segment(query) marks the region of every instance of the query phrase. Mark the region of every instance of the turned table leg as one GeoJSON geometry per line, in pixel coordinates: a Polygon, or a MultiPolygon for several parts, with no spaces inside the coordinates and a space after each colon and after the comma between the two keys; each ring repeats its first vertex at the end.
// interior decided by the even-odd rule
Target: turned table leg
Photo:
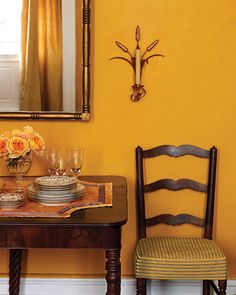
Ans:
{"type": "Polygon", "coordinates": [[[106,258],[107,260],[105,266],[107,272],[106,275],[107,287],[107,291],[106,295],[120,295],[121,272],[120,267],[121,269],[120,258],[120,248],[116,249],[107,249],[106,252],[106,258]]]}
{"type": "Polygon", "coordinates": [[[10,253],[9,270],[9,295],[19,295],[20,283],[21,270],[22,252],[23,252],[22,249],[10,249],[10,253]]]}

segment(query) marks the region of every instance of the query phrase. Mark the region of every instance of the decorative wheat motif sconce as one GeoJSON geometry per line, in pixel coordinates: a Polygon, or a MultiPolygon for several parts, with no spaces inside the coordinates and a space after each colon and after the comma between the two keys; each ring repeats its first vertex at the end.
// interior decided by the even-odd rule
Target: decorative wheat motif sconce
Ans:
{"type": "Polygon", "coordinates": [[[118,56],[110,58],[110,60],[119,59],[123,60],[129,63],[132,67],[134,71],[135,77],[135,84],[132,86],[133,92],[130,97],[132,101],[136,102],[138,101],[145,96],[146,92],[144,85],[141,84],[141,80],[143,68],[145,64],[148,64],[148,62],[151,58],[159,56],[164,57],[162,54],[153,54],[145,58],[144,58],[146,54],[152,50],[158,43],[159,41],[158,39],[154,41],[147,47],[145,52],[141,55],[140,46],[139,44],[140,40],[140,28],[138,25],[136,28],[136,36],[135,34],[136,44],[137,42],[134,56],[129,52],[128,48],[121,43],[122,42],[115,41],[116,44],[121,50],[129,55],[130,59],[123,57],[118,56]]]}

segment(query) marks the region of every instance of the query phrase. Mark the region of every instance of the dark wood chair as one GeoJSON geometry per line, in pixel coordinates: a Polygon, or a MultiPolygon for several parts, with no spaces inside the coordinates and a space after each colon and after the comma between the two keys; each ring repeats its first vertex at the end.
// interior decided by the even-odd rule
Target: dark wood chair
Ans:
{"type": "MultiPolygon", "coordinates": [[[[146,295],[146,279],[171,280],[203,280],[203,295],[209,295],[211,287],[217,295],[226,295],[227,277],[227,264],[225,256],[217,244],[212,240],[212,236],[214,209],[217,149],[213,147],[209,150],[190,145],[182,145],[177,147],[169,145],[162,145],[151,149],[143,150],[139,145],[136,149],[136,162],[137,184],[136,183],[137,207],[138,241],[135,252],[135,274],[137,281],[136,295],[146,295]],[[147,170],[145,165],[147,158],[152,158],[163,155],[171,157],[179,157],[190,155],[195,157],[204,158],[209,162],[208,175],[208,179],[205,184],[186,178],[182,178],[177,180],[169,179],[160,179],[150,183],[145,183],[147,170]],[[189,189],[206,194],[206,205],[204,208],[204,218],[200,218],[187,213],[179,214],[175,215],[166,213],[153,216],[146,216],[147,205],[146,201],[152,192],[163,189],[174,191],[189,189]],[[173,226],[180,225],[187,223],[203,227],[203,237],[165,237],[159,236],[152,237],[148,236],[147,227],[154,226],[163,223],[173,226]],[[218,280],[218,287],[214,282],[218,280]]],[[[158,194],[159,202],[165,202],[161,197],[161,192],[157,192],[158,194]]]]}

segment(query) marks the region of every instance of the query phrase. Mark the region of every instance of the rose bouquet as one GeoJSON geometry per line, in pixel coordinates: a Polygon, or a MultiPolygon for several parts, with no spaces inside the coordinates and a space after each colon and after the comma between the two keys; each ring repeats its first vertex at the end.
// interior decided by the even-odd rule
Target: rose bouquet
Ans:
{"type": "Polygon", "coordinates": [[[23,176],[28,172],[31,166],[32,160],[32,154],[35,153],[36,155],[41,153],[45,148],[45,142],[43,138],[29,126],[26,126],[21,129],[14,129],[12,132],[8,131],[0,135],[0,158],[5,158],[6,162],[6,166],[11,174],[15,175],[16,177],[17,188],[16,191],[22,191],[21,185],[23,176]]]}
{"type": "Polygon", "coordinates": [[[20,129],[14,129],[12,132],[8,131],[0,135],[0,158],[5,157],[13,162],[22,157],[25,157],[33,153],[37,154],[43,151],[45,147],[45,143],[44,139],[29,126],[25,126],[22,130],[20,129]]]}

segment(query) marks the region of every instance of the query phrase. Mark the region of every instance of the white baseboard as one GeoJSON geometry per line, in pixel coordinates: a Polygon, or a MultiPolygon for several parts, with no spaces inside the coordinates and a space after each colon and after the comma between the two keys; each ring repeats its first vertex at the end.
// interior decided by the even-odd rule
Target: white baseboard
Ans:
{"type": "MultiPolygon", "coordinates": [[[[21,286],[20,295],[81,295],[105,295],[106,291],[106,283],[104,279],[79,279],[57,278],[23,278],[21,281],[21,286]]],[[[164,295],[201,295],[201,282],[196,281],[151,281],[148,285],[148,295],[153,295],[157,294],[164,295]]],[[[135,295],[135,280],[130,278],[122,278],[121,287],[121,295],[135,295]]],[[[8,279],[0,279],[0,295],[8,295],[8,279]]],[[[236,295],[236,281],[230,280],[232,281],[228,281],[227,295],[236,295]]]]}

